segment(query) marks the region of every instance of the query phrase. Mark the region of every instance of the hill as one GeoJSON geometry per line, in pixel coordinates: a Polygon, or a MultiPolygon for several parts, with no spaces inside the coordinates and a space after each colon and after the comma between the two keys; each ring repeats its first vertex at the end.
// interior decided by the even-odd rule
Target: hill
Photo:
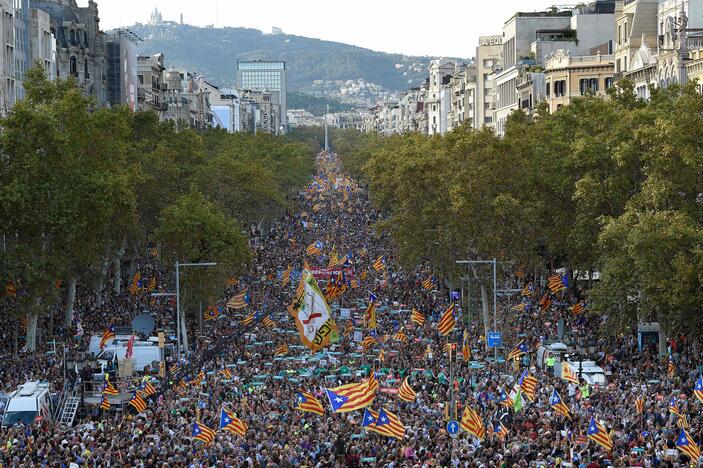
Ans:
{"type": "Polygon", "coordinates": [[[166,23],[158,25],[134,25],[129,28],[145,41],[140,44],[140,54],[147,55],[161,52],[165,54],[167,62],[179,68],[202,72],[208,79],[221,86],[233,86],[235,79],[235,68],[238,60],[282,60],[288,63],[289,91],[311,91],[314,80],[354,80],[361,79],[381,86],[388,91],[401,91],[424,81],[428,64],[432,57],[418,57],[383,53],[346,44],[286,34],[264,34],[259,30],[243,28],[203,28],[173,23],[166,23]]]}
{"type": "Polygon", "coordinates": [[[323,116],[327,111],[327,106],[329,106],[329,112],[335,113],[338,112],[347,111],[353,108],[353,106],[349,104],[343,103],[335,99],[325,98],[313,96],[312,95],[300,92],[289,92],[287,104],[289,109],[305,109],[316,116],[323,116]]]}

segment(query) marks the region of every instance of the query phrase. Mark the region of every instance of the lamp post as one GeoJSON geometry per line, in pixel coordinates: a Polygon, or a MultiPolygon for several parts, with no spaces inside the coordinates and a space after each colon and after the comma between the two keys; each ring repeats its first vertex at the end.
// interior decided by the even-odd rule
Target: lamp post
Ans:
{"type": "Polygon", "coordinates": [[[451,343],[449,346],[449,353],[450,375],[450,410],[449,412],[451,420],[456,420],[457,416],[455,410],[455,402],[454,379],[454,371],[453,360],[456,347],[456,343],[451,343]]]}
{"type": "MultiPolygon", "coordinates": [[[[176,297],[176,293],[172,292],[163,292],[161,293],[151,293],[150,296],[153,297],[176,297]]],[[[180,340],[177,340],[177,354],[180,359],[180,340]]],[[[165,355],[165,350],[161,350],[161,360],[163,361],[165,358],[164,353],[165,355]]],[[[179,330],[177,328],[176,333],[177,338],[179,330]]],[[[177,324],[178,322],[178,317],[177,319],[177,324]]]]}
{"type": "MultiPolygon", "coordinates": [[[[497,261],[495,258],[492,260],[459,260],[454,263],[461,264],[469,265],[484,264],[492,264],[493,282],[493,325],[494,331],[497,331],[497,265],[497,261]]],[[[494,347],[494,362],[498,363],[497,362],[497,347],[494,347]]],[[[488,343],[488,338],[486,335],[486,340],[488,343]]]]}
{"type": "Polygon", "coordinates": [[[181,343],[182,333],[184,336],[184,343],[187,343],[187,338],[186,331],[181,329],[180,295],[180,267],[196,267],[215,266],[218,264],[214,262],[188,263],[181,263],[177,261],[175,264],[176,279],[175,277],[175,293],[155,293],[151,296],[176,296],[176,325],[177,347],[177,353],[180,359],[181,351],[181,343]]]}

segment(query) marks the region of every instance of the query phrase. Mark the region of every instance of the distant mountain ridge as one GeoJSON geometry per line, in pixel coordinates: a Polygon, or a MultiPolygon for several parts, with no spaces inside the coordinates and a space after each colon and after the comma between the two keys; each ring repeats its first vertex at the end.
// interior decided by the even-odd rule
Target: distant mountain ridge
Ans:
{"type": "Polygon", "coordinates": [[[401,91],[424,82],[428,63],[434,57],[419,57],[385,53],[341,43],[285,34],[265,34],[258,30],[245,28],[204,28],[174,23],[164,23],[156,25],[137,24],[128,28],[144,40],[139,47],[140,55],[149,55],[161,52],[165,54],[167,63],[182,69],[200,72],[209,80],[222,87],[233,87],[236,76],[235,68],[238,60],[282,60],[287,62],[289,91],[308,91],[315,80],[353,80],[361,78],[392,91],[401,91]]]}

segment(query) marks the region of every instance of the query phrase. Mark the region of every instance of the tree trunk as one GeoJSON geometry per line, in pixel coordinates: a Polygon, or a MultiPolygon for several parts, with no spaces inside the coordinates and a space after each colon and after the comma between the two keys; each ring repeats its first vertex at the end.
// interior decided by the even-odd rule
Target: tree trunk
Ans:
{"type": "Polygon", "coordinates": [[[122,245],[120,249],[116,254],[114,260],[114,268],[113,289],[116,295],[119,295],[121,291],[121,262],[125,249],[126,243],[123,239],[122,245]]]}
{"type": "Polygon", "coordinates": [[[121,292],[121,257],[118,253],[114,260],[114,269],[113,286],[113,290],[116,295],[119,295],[121,292]]]}
{"type": "Polygon", "coordinates": [[[38,313],[34,310],[30,310],[27,314],[26,344],[27,350],[31,352],[36,351],[37,336],[38,322],[38,313]]]}
{"type": "Polygon", "coordinates": [[[102,307],[102,302],[103,296],[104,284],[109,268],[109,261],[105,260],[100,274],[98,279],[98,283],[96,287],[95,294],[95,301],[96,307],[102,307]]]}
{"type": "Polygon", "coordinates": [[[488,334],[491,330],[491,326],[489,308],[489,301],[487,288],[484,279],[480,278],[477,272],[476,268],[474,264],[470,264],[471,270],[475,279],[480,282],[482,313],[485,340],[487,349],[488,349],[488,334]]]}
{"type": "Polygon", "coordinates": [[[70,327],[72,323],[74,316],[74,307],[75,303],[76,293],[77,278],[74,276],[70,278],[68,286],[67,299],[63,323],[66,328],[70,327]]]}

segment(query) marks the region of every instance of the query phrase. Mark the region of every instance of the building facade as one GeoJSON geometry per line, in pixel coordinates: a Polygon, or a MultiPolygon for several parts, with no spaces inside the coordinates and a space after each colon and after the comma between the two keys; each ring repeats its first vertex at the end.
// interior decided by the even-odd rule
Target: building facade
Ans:
{"type": "MultiPolygon", "coordinates": [[[[656,47],[651,47],[647,36],[643,33],[640,43],[640,47],[631,54],[627,69],[620,74],[616,74],[616,78],[625,78],[631,81],[639,98],[647,100],[650,96],[650,90],[654,87],[665,88],[673,84],[686,84],[689,80],[689,71],[695,68],[694,64],[697,51],[703,47],[703,29],[690,27],[687,8],[696,11],[700,7],[688,2],[679,3],[678,13],[671,2],[666,1],[658,5],[656,17],[652,19],[652,10],[648,10],[647,22],[650,26],[654,23],[657,33],[656,47]]],[[[698,18],[697,25],[702,22],[698,18]]]]}
{"type": "Polygon", "coordinates": [[[456,68],[455,62],[443,59],[430,61],[429,70],[429,84],[427,96],[425,103],[428,115],[428,134],[431,135],[438,133],[443,135],[448,129],[447,120],[451,105],[451,89],[450,82],[456,68]]]}
{"type": "Polygon", "coordinates": [[[591,94],[603,97],[607,96],[607,90],[613,86],[614,64],[615,59],[614,55],[600,55],[572,56],[568,51],[558,50],[550,55],[545,62],[546,97],[550,112],[556,112],[561,106],[571,104],[574,98],[591,94]]]}
{"type": "MultiPolygon", "coordinates": [[[[571,10],[567,11],[532,13],[517,13],[504,24],[502,48],[503,62],[502,70],[494,75],[494,85],[496,96],[496,101],[493,119],[497,133],[503,135],[508,116],[519,107],[519,100],[517,90],[517,85],[520,78],[520,69],[537,65],[537,57],[533,52],[532,43],[537,41],[539,31],[554,31],[553,38],[563,39],[563,33],[557,36],[556,32],[570,30],[571,10]]],[[[539,40],[544,41],[544,34],[539,40]]]]}
{"type": "Polygon", "coordinates": [[[166,96],[167,87],[164,78],[165,67],[164,62],[165,57],[164,54],[157,54],[150,56],[137,56],[137,63],[138,101],[138,109],[141,111],[151,111],[156,112],[163,120],[165,111],[167,107],[166,96]]]}
{"type": "Polygon", "coordinates": [[[658,0],[629,0],[616,2],[615,23],[615,74],[627,73],[632,67],[633,55],[641,49],[656,50],[657,46],[657,25],[656,20],[658,4],[658,0]]]}
{"type": "Polygon", "coordinates": [[[476,102],[476,68],[472,65],[463,65],[456,68],[450,80],[450,107],[449,114],[447,118],[447,129],[451,130],[465,124],[473,127],[474,123],[476,102]]]}
{"type": "Polygon", "coordinates": [[[163,119],[185,124],[195,129],[204,129],[211,126],[213,119],[209,101],[209,95],[206,89],[198,85],[199,75],[190,73],[181,72],[172,67],[165,74],[166,89],[165,96],[166,108],[163,112],[163,119]]]}
{"type": "Polygon", "coordinates": [[[496,35],[492,36],[480,36],[475,59],[477,77],[476,78],[476,91],[474,119],[474,127],[479,128],[486,126],[493,127],[493,113],[495,109],[495,96],[493,84],[494,84],[493,76],[502,70],[502,43],[503,39],[502,35],[496,35]]]}
{"type": "Polygon", "coordinates": [[[51,22],[50,17],[45,11],[34,8],[30,10],[29,23],[30,67],[37,63],[41,64],[50,80],[56,78],[56,41],[51,29],[51,22]]]}
{"type": "Polygon", "coordinates": [[[272,118],[280,122],[279,131],[285,131],[287,127],[287,76],[286,63],[281,61],[242,61],[237,63],[237,78],[236,76],[237,89],[262,93],[270,93],[269,101],[276,116],[272,118]]]}
{"type": "Polygon", "coordinates": [[[531,83],[533,100],[540,90],[534,87],[541,80],[536,76],[526,75],[525,72],[534,73],[542,72],[546,57],[558,50],[568,51],[573,55],[586,55],[596,48],[609,52],[612,47],[613,25],[616,15],[616,6],[614,0],[598,0],[589,4],[563,10],[555,9],[551,11],[531,13],[517,13],[505,23],[503,30],[503,69],[495,75],[496,103],[494,118],[497,133],[502,135],[507,117],[515,110],[520,108],[523,102],[521,98],[525,93],[526,79],[531,83]],[[518,84],[522,89],[518,93],[518,84]]]}
{"type": "Polygon", "coordinates": [[[516,91],[518,99],[518,108],[529,115],[533,115],[538,103],[542,101],[546,98],[546,89],[545,74],[541,72],[531,71],[524,69],[519,70],[518,78],[516,82],[516,91]]]}
{"type": "Polygon", "coordinates": [[[95,101],[97,106],[102,107],[108,105],[106,89],[107,83],[105,56],[105,37],[99,27],[98,4],[93,0],[89,0],[87,7],[79,7],[75,0],[30,0],[30,7],[44,11],[49,15],[50,19],[51,30],[56,39],[56,77],[64,79],[71,77],[75,79],[86,95],[92,97],[95,101]]]}
{"type": "Polygon", "coordinates": [[[112,106],[124,105],[134,112],[138,107],[138,91],[139,87],[137,57],[137,42],[141,40],[130,31],[125,29],[118,29],[105,35],[106,91],[107,102],[112,106]]]}

